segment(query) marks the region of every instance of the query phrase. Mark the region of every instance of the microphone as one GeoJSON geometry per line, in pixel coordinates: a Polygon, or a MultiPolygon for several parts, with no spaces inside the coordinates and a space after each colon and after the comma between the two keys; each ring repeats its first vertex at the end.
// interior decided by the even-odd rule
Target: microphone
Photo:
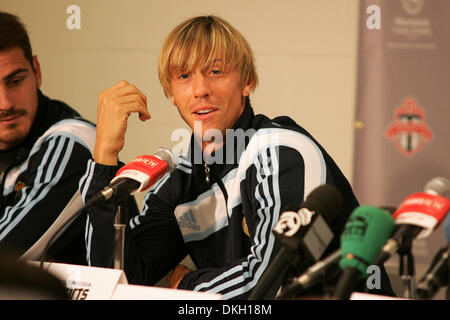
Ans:
{"type": "MultiPolygon", "coordinates": [[[[323,260],[317,262],[309,268],[301,275],[292,279],[292,282],[281,291],[277,298],[284,299],[294,295],[298,294],[302,291],[306,290],[311,287],[322,281],[324,276],[327,276],[327,271],[333,269],[338,265],[342,255],[340,248],[323,260]]],[[[381,207],[379,208],[391,214],[397,209],[390,207],[381,207]]]]}
{"type": "Polygon", "coordinates": [[[164,148],[159,148],[151,155],[142,155],[137,157],[127,164],[122,167],[111,181],[109,185],[105,187],[102,191],[98,193],[86,201],[85,207],[88,208],[96,205],[99,203],[112,199],[120,201],[127,197],[132,193],[144,191],[148,189],[168,172],[171,172],[174,168],[176,164],[174,157],[170,149],[164,148]]]}
{"type": "Polygon", "coordinates": [[[420,299],[431,299],[441,287],[449,282],[449,266],[450,242],[447,245],[440,249],[433,259],[431,265],[419,282],[416,290],[417,294],[420,299]]]}
{"type": "Polygon", "coordinates": [[[47,257],[47,253],[50,247],[58,237],[60,237],[70,224],[87,208],[108,200],[114,197],[119,193],[121,198],[133,193],[147,190],[167,172],[171,172],[175,166],[175,162],[174,157],[170,149],[164,148],[158,148],[152,156],[139,156],[121,168],[111,182],[109,186],[105,187],[102,191],[91,198],[83,205],[82,197],[79,191],[76,192],[72,199],[54,223],[32,248],[31,248],[19,259],[24,260],[32,258],[39,258],[42,267],[44,261],[47,257]]]}
{"type": "Polygon", "coordinates": [[[375,264],[379,264],[383,263],[399,250],[409,245],[414,238],[426,238],[436,229],[447,214],[450,208],[450,202],[448,198],[442,195],[448,195],[450,191],[450,183],[447,179],[438,177],[431,180],[424,188],[425,192],[417,193],[410,195],[403,201],[398,209],[393,214],[397,227],[392,235],[385,244],[375,260],[375,264]]]}
{"type": "MultiPolygon", "coordinates": [[[[443,196],[447,198],[450,198],[450,181],[445,178],[441,177],[436,177],[429,181],[426,185],[423,192],[434,195],[439,195],[443,196]]],[[[382,206],[378,208],[380,208],[387,211],[391,214],[394,214],[397,209],[396,207],[388,206],[382,206]]]]}
{"type": "Polygon", "coordinates": [[[317,261],[323,254],[333,239],[334,235],[329,226],[333,223],[342,209],[343,200],[337,189],[329,185],[321,185],[313,190],[306,198],[298,208],[283,212],[273,230],[276,240],[280,242],[282,246],[270,265],[263,274],[250,295],[249,300],[263,299],[273,288],[274,283],[276,283],[283,278],[290,265],[295,266],[301,262],[299,256],[300,252],[304,256],[306,261],[317,261]]]}
{"type": "Polygon", "coordinates": [[[450,215],[446,217],[445,226],[445,236],[447,241],[447,245],[441,248],[438,252],[433,259],[431,265],[419,282],[416,289],[417,295],[421,299],[432,299],[437,292],[443,285],[450,285],[450,261],[449,257],[450,253],[450,215]]]}
{"type": "Polygon", "coordinates": [[[372,206],[361,206],[355,209],[347,222],[343,233],[341,237],[341,252],[342,256],[339,263],[340,267],[343,271],[338,281],[334,292],[331,299],[347,300],[360,280],[366,277],[367,273],[367,266],[372,265],[377,254],[391,233],[395,226],[394,220],[390,214],[386,211],[372,206]]]}

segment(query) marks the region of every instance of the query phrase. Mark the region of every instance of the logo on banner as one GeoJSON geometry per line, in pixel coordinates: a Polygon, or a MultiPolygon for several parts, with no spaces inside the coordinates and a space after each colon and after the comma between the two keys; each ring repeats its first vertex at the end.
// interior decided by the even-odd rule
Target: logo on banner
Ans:
{"type": "Polygon", "coordinates": [[[431,141],[433,136],[431,131],[425,121],[425,112],[423,108],[421,108],[415,98],[411,97],[407,97],[403,101],[402,105],[395,110],[395,119],[393,124],[389,128],[386,133],[387,137],[395,142],[396,147],[400,152],[409,157],[417,154],[422,148],[425,143],[431,141]]]}
{"type": "Polygon", "coordinates": [[[420,13],[424,6],[425,2],[425,0],[401,0],[401,3],[402,7],[406,12],[407,13],[411,15],[416,15],[420,13]]]}

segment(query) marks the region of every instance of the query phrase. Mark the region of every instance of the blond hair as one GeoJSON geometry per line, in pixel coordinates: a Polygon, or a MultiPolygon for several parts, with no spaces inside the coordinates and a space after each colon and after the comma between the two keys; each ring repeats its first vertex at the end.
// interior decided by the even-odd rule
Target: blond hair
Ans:
{"type": "Polygon", "coordinates": [[[170,82],[173,72],[178,74],[192,70],[198,66],[204,67],[211,66],[218,59],[222,60],[224,69],[229,68],[231,69],[236,68],[240,73],[241,81],[241,85],[251,85],[253,90],[256,86],[258,82],[258,78],[255,67],[253,53],[246,39],[233,27],[227,22],[221,18],[214,16],[199,16],[187,20],[178,25],[169,35],[164,44],[159,58],[158,69],[158,75],[166,97],[171,94],[171,87],[170,82]]]}

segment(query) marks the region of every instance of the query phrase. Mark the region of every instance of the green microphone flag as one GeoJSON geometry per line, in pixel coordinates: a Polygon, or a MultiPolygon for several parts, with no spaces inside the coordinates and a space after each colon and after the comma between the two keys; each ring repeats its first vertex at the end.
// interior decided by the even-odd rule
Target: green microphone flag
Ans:
{"type": "Polygon", "coordinates": [[[386,211],[372,206],[361,206],[355,209],[347,222],[343,233],[341,237],[341,247],[342,257],[339,264],[342,270],[348,267],[357,268],[360,272],[361,276],[366,276],[367,267],[373,263],[378,253],[391,234],[395,226],[394,218],[386,211]]]}

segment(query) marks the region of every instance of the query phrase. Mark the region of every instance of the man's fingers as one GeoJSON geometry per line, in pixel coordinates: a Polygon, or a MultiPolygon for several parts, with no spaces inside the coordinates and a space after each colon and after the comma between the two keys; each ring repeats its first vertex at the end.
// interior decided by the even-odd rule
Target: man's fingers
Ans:
{"type": "Polygon", "coordinates": [[[127,86],[129,86],[129,84],[126,80],[122,80],[109,87],[101,92],[99,95],[99,96],[103,96],[113,92],[115,92],[127,86]]]}
{"type": "Polygon", "coordinates": [[[102,92],[99,96],[99,105],[102,109],[106,108],[105,112],[113,112],[117,114],[125,114],[128,116],[132,112],[139,112],[139,118],[143,121],[150,119],[151,117],[147,107],[147,98],[142,92],[133,85],[124,80],[122,80],[114,85],[114,86],[102,92]]]}
{"type": "Polygon", "coordinates": [[[123,96],[127,95],[138,94],[146,104],[147,102],[147,98],[145,94],[141,92],[138,88],[131,84],[127,83],[127,85],[117,87],[116,94],[118,96],[123,96]]]}
{"type": "Polygon", "coordinates": [[[124,145],[128,117],[135,112],[139,114],[139,119],[144,121],[150,118],[150,114],[147,107],[147,99],[145,95],[133,85],[124,80],[122,80],[100,93],[98,98],[97,121],[97,135],[94,153],[94,158],[96,162],[104,164],[113,165],[117,163],[118,154],[122,149],[124,145]]]}
{"type": "Polygon", "coordinates": [[[138,94],[146,104],[147,102],[147,98],[145,94],[140,91],[137,87],[129,83],[125,80],[122,80],[105,90],[100,93],[99,98],[107,96],[118,97],[133,94],[138,94]]]}
{"type": "Polygon", "coordinates": [[[129,113],[134,112],[138,112],[141,119],[142,120],[146,120],[151,118],[151,116],[148,110],[147,106],[145,102],[140,95],[134,94],[132,95],[122,96],[118,98],[117,98],[116,102],[123,108],[125,112],[129,113]]]}

